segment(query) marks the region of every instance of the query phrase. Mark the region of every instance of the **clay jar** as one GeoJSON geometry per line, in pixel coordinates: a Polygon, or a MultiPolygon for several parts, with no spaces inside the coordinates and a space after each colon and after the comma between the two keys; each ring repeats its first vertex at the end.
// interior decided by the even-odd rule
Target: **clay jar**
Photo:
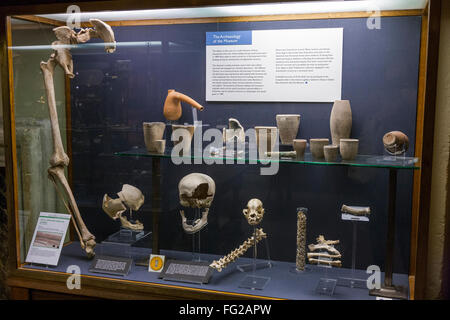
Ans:
{"type": "MultiPolygon", "coordinates": [[[[175,139],[174,144],[174,146],[179,144],[177,143],[182,143],[182,150],[190,153],[191,147],[192,138],[195,130],[195,126],[193,125],[177,125],[173,124],[172,127],[172,135],[177,130],[182,130],[181,135],[180,137],[175,139]]],[[[185,156],[184,152],[182,155],[185,156]]]]}
{"type": "Polygon", "coordinates": [[[332,162],[336,161],[338,154],[339,146],[335,145],[327,145],[323,147],[324,149],[324,156],[326,161],[328,162],[332,162]]]}
{"type": "Polygon", "coordinates": [[[324,157],[324,146],[329,144],[329,139],[327,138],[319,138],[317,139],[310,139],[310,149],[313,157],[317,159],[323,159],[324,157]]]}
{"type": "Polygon", "coordinates": [[[280,138],[282,145],[292,145],[293,141],[296,137],[298,132],[300,121],[300,114],[281,114],[276,116],[276,120],[280,138]]]}
{"type": "Polygon", "coordinates": [[[340,139],[345,138],[349,138],[350,136],[352,124],[352,113],[349,100],[336,100],[333,105],[330,117],[330,128],[332,141],[332,145],[339,145],[340,139]]]}
{"type": "Polygon", "coordinates": [[[350,161],[355,159],[355,158],[358,153],[359,139],[341,139],[340,142],[340,151],[342,159],[350,161]]]}
{"type": "Polygon", "coordinates": [[[297,158],[303,158],[306,149],[307,141],[306,139],[293,139],[293,148],[296,152],[297,158]]]}
{"type": "Polygon", "coordinates": [[[157,146],[155,142],[157,140],[162,140],[166,124],[162,122],[143,122],[144,141],[146,146],[146,149],[150,152],[156,152],[157,150],[157,146]]]}
{"type": "Polygon", "coordinates": [[[265,157],[265,152],[273,152],[276,143],[278,138],[278,131],[277,127],[269,126],[256,126],[255,129],[256,139],[259,157],[261,158],[265,157]]]}
{"type": "Polygon", "coordinates": [[[181,117],[182,113],[182,109],[181,104],[182,101],[189,104],[194,108],[198,109],[199,111],[203,111],[204,107],[194,100],[188,96],[179,92],[177,92],[173,89],[169,89],[168,94],[165,101],[163,109],[163,114],[166,119],[172,121],[177,120],[181,117]]]}
{"type": "Polygon", "coordinates": [[[394,155],[400,155],[404,153],[408,150],[409,144],[409,139],[407,135],[400,131],[393,131],[386,133],[383,137],[383,143],[386,150],[389,154],[394,155]]]}

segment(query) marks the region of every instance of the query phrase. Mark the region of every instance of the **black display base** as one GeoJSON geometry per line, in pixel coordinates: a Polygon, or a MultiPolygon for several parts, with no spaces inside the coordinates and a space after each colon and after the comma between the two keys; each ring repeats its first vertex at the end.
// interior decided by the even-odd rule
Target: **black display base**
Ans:
{"type": "Polygon", "coordinates": [[[404,299],[404,300],[408,299],[408,292],[406,288],[402,286],[395,286],[389,287],[381,286],[381,288],[379,289],[373,289],[369,291],[369,294],[373,296],[377,296],[382,297],[396,299],[404,299]]]}

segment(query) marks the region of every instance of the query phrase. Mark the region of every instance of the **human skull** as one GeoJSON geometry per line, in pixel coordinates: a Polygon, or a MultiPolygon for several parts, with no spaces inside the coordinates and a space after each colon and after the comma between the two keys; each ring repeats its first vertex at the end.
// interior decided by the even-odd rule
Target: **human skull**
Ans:
{"type": "Polygon", "coordinates": [[[250,225],[258,225],[262,220],[265,212],[263,206],[262,202],[258,199],[254,198],[250,200],[249,200],[247,204],[247,208],[242,210],[245,217],[250,225]]]}
{"type": "Polygon", "coordinates": [[[186,176],[181,179],[178,186],[180,203],[183,207],[187,207],[200,209],[200,208],[204,209],[201,219],[196,219],[191,226],[188,224],[183,210],[180,210],[180,214],[182,219],[182,225],[185,232],[189,234],[192,234],[197,232],[207,225],[207,219],[210,207],[215,194],[215,184],[213,179],[205,174],[197,173],[193,173],[186,176]]]}
{"type": "Polygon", "coordinates": [[[121,191],[117,194],[122,201],[125,205],[133,210],[133,211],[137,211],[141,207],[144,202],[144,196],[141,191],[137,188],[133,186],[128,184],[124,184],[121,191]]]}
{"type": "Polygon", "coordinates": [[[124,184],[121,191],[117,194],[120,198],[112,198],[105,194],[103,198],[102,207],[105,213],[109,216],[114,220],[120,219],[122,227],[133,230],[143,230],[143,225],[138,219],[134,222],[130,222],[123,214],[128,208],[133,211],[137,211],[143,205],[144,201],[144,196],[141,191],[137,188],[128,184],[124,184]]]}
{"type": "Polygon", "coordinates": [[[180,203],[183,207],[198,208],[209,208],[213,200],[215,193],[215,184],[213,179],[207,175],[199,173],[194,173],[187,175],[181,179],[178,186],[180,203]]]}

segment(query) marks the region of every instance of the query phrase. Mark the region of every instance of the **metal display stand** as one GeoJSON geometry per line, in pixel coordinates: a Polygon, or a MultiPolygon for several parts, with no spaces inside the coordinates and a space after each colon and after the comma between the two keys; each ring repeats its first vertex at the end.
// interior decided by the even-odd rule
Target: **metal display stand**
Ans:
{"type": "Polygon", "coordinates": [[[256,226],[254,226],[253,235],[254,239],[253,252],[252,275],[250,275],[246,276],[239,286],[241,288],[246,288],[254,290],[263,290],[270,280],[272,278],[268,277],[258,276],[255,275],[257,268],[257,261],[256,263],[257,255],[257,235],[256,226]]]}
{"type": "Polygon", "coordinates": [[[339,286],[343,286],[352,288],[356,288],[367,289],[367,279],[360,279],[355,277],[356,271],[356,262],[357,240],[357,226],[359,222],[369,222],[369,218],[366,216],[357,216],[342,212],[341,216],[342,220],[347,221],[351,221],[352,225],[353,234],[352,245],[352,260],[351,277],[339,277],[337,285],[339,286]]]}
{"type": "MultiPolygon", "coordinates": [[[[206,225],[201,229],[195,233],[191,234],[192,238],[192,261],[196,261],[198,262],[202,261],[201,258],[201,232],[206,226],[206,225]]],[[[201,210],[200,208],[196,208],[194,218],[191,222],[195,222],[196,220],[200,219],[202,215],[201,210]]]]}
{"type": "Polygon", "coordinates": [[[254,263],[238,265],[237,268],[240,272],[247,272],[252,271],[255,266],[256,270],[260,269],[269,268],[270,268],[274,265],[271,261],[269,247],[268,240],[267,238],[264,239],[267,255],[267,261],[254,263]]]}
{"type": "MultiPolygon", "coordinates": [[[[335,288],[337,284],[337,280],[335,279],[329,278],[328,270],[332,268],[332,266],[330,265],[326,265],[318,264],[318,267],[325,270],[324,273],[324,277],[320,279],[316,287],[315,292],[318,294],[331,296],[334,294],[335,288]]],[[[332,259],[330,258],[320,258],[323,260],[329,260],[331,263],[332,259]]],[[[321,252],[326,253],[326,250],[321,252]]]]}

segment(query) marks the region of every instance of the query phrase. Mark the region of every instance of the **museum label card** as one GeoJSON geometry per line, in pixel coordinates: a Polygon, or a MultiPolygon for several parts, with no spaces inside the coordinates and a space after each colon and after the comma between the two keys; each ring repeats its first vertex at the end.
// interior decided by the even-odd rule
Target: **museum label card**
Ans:
{"type": "Polygon", "coordinates": [[[255,30],[245,31],[228,31],[206,32],[206,101],[251,101],[274,102],[333,102],[341,99],[343,46],[343,28],[316,28],[312,29],[255,30]]]}
{"type": "Polygon", "coordinates": [[[209,267],[210,262],[198,261],[187,261],[171,260],[167,260],[163,270],[158,277],[165,280],[174,281],[186,282],[191,283],[204,284],[208,283],[210,278],[212,275],[213,269],[209,267]]]}
{"type": "Polygon", "coordinates": [[[68,226],[70,222],[71,216],[68,214],[42,212],[41,211],[36,225],[31,243],[26,259],[26,263],[32,263],[57,266],[66,234],[68,226]]]}
{"type": "Polygon", "coordinates": [[[95,256],[90,268],[89,272],[106,274],[115,275],[126,276],[130,269],[132,263],[132,259],[128,258],[117,257],[105,256],[95,256]]]}

